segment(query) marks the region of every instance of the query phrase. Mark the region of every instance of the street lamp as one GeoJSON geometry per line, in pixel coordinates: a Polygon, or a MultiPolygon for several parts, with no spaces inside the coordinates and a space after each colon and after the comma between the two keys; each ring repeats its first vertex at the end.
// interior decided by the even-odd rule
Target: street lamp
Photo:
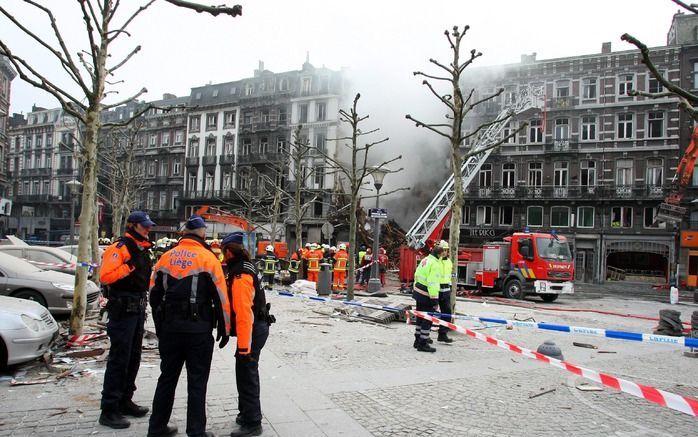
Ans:
{"type": "Polygon", "coordinates": [[[70,220],[70,245],[74,245],[75,216],[76,198],[79,193],[82,183],[74,179],[66,183],[70,191],[71,197],[70,220]]]}
{"type": "MultiPolygon", "coordinates": [[[[378,254],[379,249],[380,227],[380,219],[374,216],[374,233],[372,262],[370,280],[369,278],[367,291],[370,293],[374,293],[380,291],[381,287],[381,283],[379,277],[378,254]]],[[[376,189],[376,210],[379,206],[379,197],[385,175],[391,171],[384,167],[373,167],[370,171],[374,181],[374,186],[376,189]]]]}

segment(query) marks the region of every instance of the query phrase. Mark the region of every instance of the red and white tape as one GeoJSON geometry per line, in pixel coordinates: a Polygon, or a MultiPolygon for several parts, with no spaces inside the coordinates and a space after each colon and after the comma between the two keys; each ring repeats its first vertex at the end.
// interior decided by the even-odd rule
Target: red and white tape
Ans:
{"type": "Polygon", "coordinates": [[[96,334],[89,334],[77,335],[69,336],[66,344],[70,347],[81,346],[87,343],[99,339],[104,338],[108,335],[105,333],[100,333],[96,334]]]}
{"type": "Polygon", "coordinates": [[[668,392],[649,386],[639,384],[572,364],[566,361],[561,361],[513,344],[466,328],[437,318],[420,311],[412,311],[416,316],[472,337],[499,347],[551,365],[620,391],[695,417],[698,416],[698,400],[668,392]]]}

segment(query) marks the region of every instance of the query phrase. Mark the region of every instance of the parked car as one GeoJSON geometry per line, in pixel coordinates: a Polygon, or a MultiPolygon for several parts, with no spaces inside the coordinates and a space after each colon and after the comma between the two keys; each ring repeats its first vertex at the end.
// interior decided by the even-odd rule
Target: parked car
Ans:
{"type": "Polygon", "coordinates": [[[51,344],[58,334],[58,325],[48,310],[35,302],[6,296],[0,296],[0,368],[10,365],[21,363],[41,356],[48,351],[51,344]]]}
{"type": "Polygon", "coordinates": [[[0,252],[6,253],[15,257],[24,259],[44,270],[52,270],[75,275],[76,269],[77,257],[63,250],[46,246],[30,246],[0,245],[0,252]]]}
{"type": "MultiPolygon", "coordinates": [[[[0,295],[6,295],[35,301],[48,308],[52,314],[65,314],[71,312],[75,277],[72,275],[55,271],[44,270],[26,261],[17,258],[0,250],[0,295]]],[[[88,280],[86,284],[87,302],[88,308],[96,308],[99,295],[99,289],[96,284],[88,280]]]]}
{"type": "MultiPolygon", "coordinates": [[[[78,245],[67,245],[63,246],[60,246],[56,248],[64,251],[72,255],[77,256],[78,250],[78,245]]],[[[108,246],[104,245],[99,245],[99,253],[100,259],[103,254],[105,250],[108,246]]]]}

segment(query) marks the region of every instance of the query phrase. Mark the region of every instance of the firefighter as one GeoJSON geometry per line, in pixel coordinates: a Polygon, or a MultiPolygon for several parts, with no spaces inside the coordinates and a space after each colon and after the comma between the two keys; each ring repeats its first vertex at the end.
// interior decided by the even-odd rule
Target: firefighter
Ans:
{"type": "Polygon", "coordinates": [[[300,270],[300,265],[302,257],[302,249],[298,249],[297,251],[292,254],[290,259],[289,264],[288,270],[290,275],[291,283],[295,282],[298,278],[299,268],[300,270]]]}
{"type": "Polygon", "coordinates": [[[130,422],[123,416],[144,417],[150,409],[136,404],[131,400],[136,389],[135,382],[141,359],[141,353],[144,330],[146,298],[152,267],[150,256],[151,242],[148,238],[149,232],[154,223],[144,211],[134,211],[128,216],[125,234],[106,249],[103,258],[100,279],[108,300],[107,308],[109,315],[107,331],[110,341],[110,346],[102,391],[100,424],[116,429],[129,428],[130,422]]]}
{"type": "MultiPolygon", "coordinates": [[[[357,256],[356,265],[360,267],[362,264],[366,251],[366,246],[362,244],[359,251],[358,252],[357,256]]],[[[356,273],[355,282],[359,282],[362,277],[362,270],[361,270],[357,268],[356,273]]]]}
{"type": "Polygon", "coordinates": [[[346,251],[346,246],[343,242],[338,246],[338,251],[335,253],[334,258],[335,267],[334,265],[333,284],[335,290],[344,290],[344,285],[346,277],[347,266],[349,257],[348,253],[346,251]]]}
{"type": "Polygon", "coordinates": [[[379,264],[379,273],[381,285],[383,287],[385,287],[385,276],[387,269],[389,261],[385,248],[381,247],[379,250],[378,262],[379,264]]]}
{"type": "Polygon", "coordinates": [[[361,269],[362,267],[361,276],[361,280],[360,284],[363,285],[368,283],[370,277],[372,266],[371,266],[373,258],[372,249],[367,248],[361,262],[361,269]]]}
{"type": "Polygon", "coordinates": [[[187,375],[187,423],[186,432],[188,436],[211,436],[206,430],[205,402],[214,344],[212,331],[217,325],[217,339],[221,348],[227,344],[231,328],[230,307],[224,273],[220,261],[205,241],[206,224],[200,216],[194,215],[186,222],[184,231],[177,248],[166,252],[155,266],[151,280],[150,303],[152,307],[161,361],[161,373],[157,383],[149,425],[148,436],[169,436],[177,434],[177,428],[168,425],[175,397],[175,391],[182,368],[186,363],[187,375]]]}
{"type": "Polygon", "coordinates": [[[265,255],[262,256],[260,262],[262,266],[262,271],[264,279],[265,284],[265,288],[271,289],[274,282],[274,277],[276,272],[278,268],[278,260],[274,253],[274,249],[273,245],[268,245],[265,249],[265,255]]]}
{"type": "Polygon", "coordinates": [[[320,268],[319,264],[322,257],[322,253],[316,244],[312,243],[309,251],[306,256],[307,264],[307,280],[317,283],[320,268]]]}
{"type": "MultiPolygon", "coordinates": [[[[415,272],[414,279],[413,297],[416,302],[416,310],[426,312],[434,312],[438,304],[440,284],[442,276],[442,271],[440,258],[444,250],[440,245],[436,244],[429,255],[421,260],[415,272]]],[[[434,352],[437,350],[430,345],[431,339],[429,339],[432,322],[421,318],[417,318],[416,323],[416,327],[415,338],[413,346],[419,351],[426,352],[434,352]]]]}
{"type": "Polygon", "coordinates": [[[276,320],[269,312],[269,308],[254,265],[250,261],[249,255],[243,246],[243,232],[234,232],[225,237],[222,242],[223,251],[228,265],[228,285],[232,300],[232,306],[235,317],[235,329],[237,337],[236,366],[236,382],[238,393],[238,415],[235,421],[240,426],[229,435],[232,437],[258,435],[262,434],[259,375],[258,366],[261,350],[264,346],[269,334],[269,326],[276,320]]]}
{"type": "MultiPolygon", "coordinates": [[[[439,306],[440,318],[445,321],[451,322],[452,307],[451,304],[451,281],[453,266],[449,256],[449,246],[447,241],[441,239],[440,246],[444,249],[441,257],[442,277],[441,275],[440,286],[438,301],[439,306]]],[[[451,343],[454,341],[447,336],[449,329],[444,326],[439,326],[437,341],[447,343],[451,343]]]]}
{"type": "Polygon", "coordinates": [[[309,253],[311,249],[311,245],[310,243],[306,243],[303,249],[303,252],[301,258],[301,265],[302,279],[306,279],[308,278],[307,259],[309,253]]]}

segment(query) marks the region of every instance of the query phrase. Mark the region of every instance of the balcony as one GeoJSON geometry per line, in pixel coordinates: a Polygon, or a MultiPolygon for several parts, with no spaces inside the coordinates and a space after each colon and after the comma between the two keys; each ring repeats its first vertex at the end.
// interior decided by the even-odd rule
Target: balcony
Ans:
{"type": "Polygon", "coordinates": [[[168,177],[166,176],[156,176],[154,179],[153,183],[156,184],[164,185],[168,184],[168,177]]]}
{"type": "Polygon", "coordinates": [[[204,156],[202,159],[202,165],[205,166],[215,166],[217,162],[217,156],[213,155],[215,156],[204,156]]]}
{"type": "Polygon", "coordinates": [[[577,152],[579,148],[578,143],[574,143],[570,141],[570,138],[555,138],[551,144],[549,143],[545,145],[545,149],[546,153],[558,153],[577,152]]]}
{"type": "Polygon", "coordinates": [[[21,203],[44,202],[48,202],[52,196],[45,194],[29,194],[27,195],[18,195],[15,197],[17,202],[21,203]]]}
{"type": "Polygon", "coordinates": [[[237,195],[235,190],[203,190],[199,191],[193,190],[186,190],[184,198],[191,200],[199,200],[222,199],[236,199],[240,196],[237,195]]]}
{"type": "Polygon", "coordinates": [[[503,187],[499,186],[487,187],[471,187],[464,192],[464,198],[469,199],[526,199],[555,200],[563,199],[576,200],[624,200],[663,199],[670,190],[669,186],[643,185],[612,185],[586,186],[573,185],[565,186],[553,186],[549,185],[537,186],[520,185],[515,187],[503,187]]]}
{"type": "Polygon", "coordinates": [[[58,169],[57,170],[57,175],[60,176],[69,175],[73,175],[74,173],[74,169],[72,168],[60,168],[58,169]]]}
{"type": "Polygon", "coordinates": [[[197,157],[187,157],[185,160],[185,165],[189,167],[194,166],[198,167],[199,165],[199,158],[197,157]]]}
{"type": "Polygon", "coordinates": [[[220,158],[220,162],[221,166],[226,165],[230,165],[234,164],[235,160],[235,156],[232,154],[228,154],[226,155],[221,155],[220,158]]]}
{"type": "Polygon", "coordinates": [[[30,168],[28,169],[22,169],[20,173],[20,176],[51,176],[52,172],[52,168],[30,168]]]}
{"type": "Polygon", "coordinates": [[[577,104],[577,98],[573,96],[563,96],[561,97],[554,97],[550,99],[549,109],[560,110],[573,109],[577,104]]]}
{"type": "Polygon", "coordinates": [[[238,164],[242,165],[245,164],[254,164],[261,163],[278,162],[282,161],[289,155],[281,153],[266,153],[262,154],[254,154],[238,155],[238,164]]]}

